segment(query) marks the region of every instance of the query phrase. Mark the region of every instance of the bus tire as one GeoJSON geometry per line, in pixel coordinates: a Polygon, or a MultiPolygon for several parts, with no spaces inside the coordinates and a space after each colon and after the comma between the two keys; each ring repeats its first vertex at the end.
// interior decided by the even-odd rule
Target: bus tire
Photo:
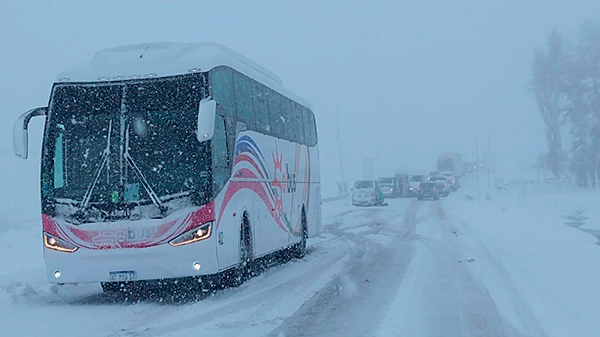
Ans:
{"type": "Polygon", "coordinates": [[[247,213],[244,211],[242,218],[242,223],[240,227],[239,246],[240,261],[238,265],[232,269],[232,274],[229,278],[229,282],[230,286],[235,287],[239,286],[251,277],[252,271],[253,254],[252,243],[252,234],[250,222],[247,213]]]}
{"type": "Polygon", "coordinates": [[[301,241],[293,246],[293,255],[294,257],[299,259],[303,258],[306,254],[306,250],[308,235],[306,216],[304,209],[302,210],[301,221],[301,241]]]}

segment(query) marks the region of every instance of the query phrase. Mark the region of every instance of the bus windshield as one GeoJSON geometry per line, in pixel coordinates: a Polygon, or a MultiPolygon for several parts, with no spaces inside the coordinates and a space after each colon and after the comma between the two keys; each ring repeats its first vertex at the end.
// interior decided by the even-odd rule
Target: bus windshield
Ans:
{"type": "Polygon", "coordinates": [[[201,76],[190,76],[108,84],[93,84],[57,85],[53,92],[45,136],[42,193],[47,204],[45,208],[55,207],[66,217],[76,222],[87,222],[105,220],[109,218],[154,217],[162,217],[186,204],[197,204],[208,198],[209,147],[198,142],[196,134],[198,104],[201,98],[201,76]]]}

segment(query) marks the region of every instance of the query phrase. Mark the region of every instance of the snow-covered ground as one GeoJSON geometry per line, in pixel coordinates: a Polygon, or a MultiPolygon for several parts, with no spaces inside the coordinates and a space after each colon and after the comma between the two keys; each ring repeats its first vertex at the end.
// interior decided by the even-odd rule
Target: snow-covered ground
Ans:
{"type": "Polygon", "coordinates": [[[36,168],[0,154],[5,165],[0,167],[0,193],[3,197],[0,209],[0,325],[2,335],[171,336],[203,335],[214,336],[537,336],[597,336],[600,326],[597,316],[600,312],[600,249],[597,236],[600,232],[600,193],[593,191],[554,191],[528,186],[482,193],[479,202],[470,198],[469,182],[465,181],[462,189],[447,198],[434,202],[399,199],[389,200],[388,207],[356,208],[346,199],[323,204],[324,231],[309,242],[310,253],[304,258],[272,267],[237,288],[224,289],[195,300],[172,302],[160,297],[117,299],[104,295],[99,285],[57,286],[47,283],[44,272],[36,168]]]}

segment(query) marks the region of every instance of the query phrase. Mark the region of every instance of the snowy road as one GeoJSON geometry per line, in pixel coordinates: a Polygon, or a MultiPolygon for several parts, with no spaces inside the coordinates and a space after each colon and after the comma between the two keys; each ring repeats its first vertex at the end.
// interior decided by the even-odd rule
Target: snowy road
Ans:
{"type": "MultiPolygon", "coordinates": [[[[330,232],[355,244],[351,259],[342,274],[317,294],[271,335],[276,335],[280,332],[287,336],[369,336],[524,336],[528,335],[543,336],[528,308],[523,303],[515,308],[517,315],[527,315],[528,334],[522,334],[503,317],[482,281],[471,272],[470,265],[475,262],[468,254],[470,242],[463,241],[461,231],[468,231],[467,224],[456,219],[449,220],[444,210],[443,202],[424,203],[412,200],[402,214],[399,210],[361,211],[370,214],[369,230],[357,233],[344,226],[348,221],[337,221],[328,228],[330,232]],[[372,239],[374,235],[388,235],[388,242],[382,244],[372,239]]],[[[503,294],[518,304],[521,300],[513,289],[503,289],[503,294]]],[[[362,212],[358,210],[346,215],[347,220],[362,212]]],[[[491,259],[485,262],[500,268],[497,262],[491,259]]],[[[498,268],[499,275],[506,272],[498,268]]]]}
{"type": "Polygon", "coordinates": [[[454,214],[454,209],[459,209],[458,194],[433,202],[420,202],[413,199],[391,199],[389,207],[369,208],[352,208],[345,199],[324,205],[324,232],[309,242],[310,253],[303,259],[273,267],[237,288],[221,290],[202,299],[180,302],[165,301],[157,298],[116,300],[101,293],[100,285],[56,286],[48,284],[44,278],[38,227],[32,223],[4,229],[0,234],[0,239],[6,243],[10,237],[16,243],[0,246],[0,252],[7,263],[0,275],[0,322],[3,330],[25,335],[80,335],[84,329],[87,336],[185,336],[193,334],[216,336],[463,336],[547,336],[502,260],[477,237],[471,225],[454,214]]]}

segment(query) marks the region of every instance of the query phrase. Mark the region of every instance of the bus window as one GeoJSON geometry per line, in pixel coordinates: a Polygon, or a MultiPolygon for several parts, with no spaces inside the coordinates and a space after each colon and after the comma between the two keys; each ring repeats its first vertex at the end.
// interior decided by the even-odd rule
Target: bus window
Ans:
{"type": "Polygon", "coordinates": [[[236,112],[232,72],[229,68],[223,67],[217,67],[211,72],[210,76],[212,95],[216,102],[224,108],[223,113],[228,116],[234,116],[236,112]]]}
{"type": "Polygon", "coordinates": [[[270,122],[268,105],[267,88],[260,84],[254,82],[254,91],[253,89],[254,97],[254,111],[256,119],[256,130],[263,133],[267,134],[271,134],[271,127],[270,122]]]}
{"type": "Polygon", "coordinates": [[[291,140],[295,140],[296,136],[296,130],[292,130],[292,124],[291,122],[293,118],[293,107],[292,102],[285,98],[281,98],[281,112],[278,117],[282,125],[282,133],[280,136],[280,138],[291,140]]]}
{"type": "Polygon", "coordinates": [[[318,138],[316,126],[314,114],[309,110],[308,109],[309,113],[309,131],[311,135],[310,140],[308,143],[309,146],[314,146],[318,143],[318,138]]]}
{"type": "Polygon", "coordinates": [[[213,177],[213,193],[216,194],[221,190],[228,179],[230,175],[228,162],[229,162],[227,147],[227,141],[224,120],[220,115],[215,118],[215,126],[214,135],[212,139],[212,157],[213,167],[212,171],[213,177]]]}
{"type": "Polygon", "coordinates": [[[309,116],[310,112],[304,107],[302,107],[302,127],[304,131],[305,137],[305,142],[304,144],[308,145],[312,143],[312,134],[310,131],[309,116]]]}
{"type": "Polygon", "coordinates": [[[269,111],[271,130],[271,134],[279,138],[284,138],[284,131],[285,133],[283,120],[281,117],[282,112],[281,103],[281,96],[275,92],[271,90],[267,90],[267,94],[269,107],[269,111]]]}
{"type": "Polygon", "coordinates": [[[247,128],[250,130],[256,130],[255,125],[255,117],[254,115],[252,82],[242,74],[236,73],[234,77],[235,83],[235,94],[237,105],[237,116],[240,121],[246,124],[247,128]]]}
{"type": "Polygon", "coordinates": [[[293,103],[292,117],[288,126],[288,130],[293,130],[291,140],[299,143],[304,144],[305,140],[303,123],[302,114],[302,108],[299,104],[293,103]]]}

